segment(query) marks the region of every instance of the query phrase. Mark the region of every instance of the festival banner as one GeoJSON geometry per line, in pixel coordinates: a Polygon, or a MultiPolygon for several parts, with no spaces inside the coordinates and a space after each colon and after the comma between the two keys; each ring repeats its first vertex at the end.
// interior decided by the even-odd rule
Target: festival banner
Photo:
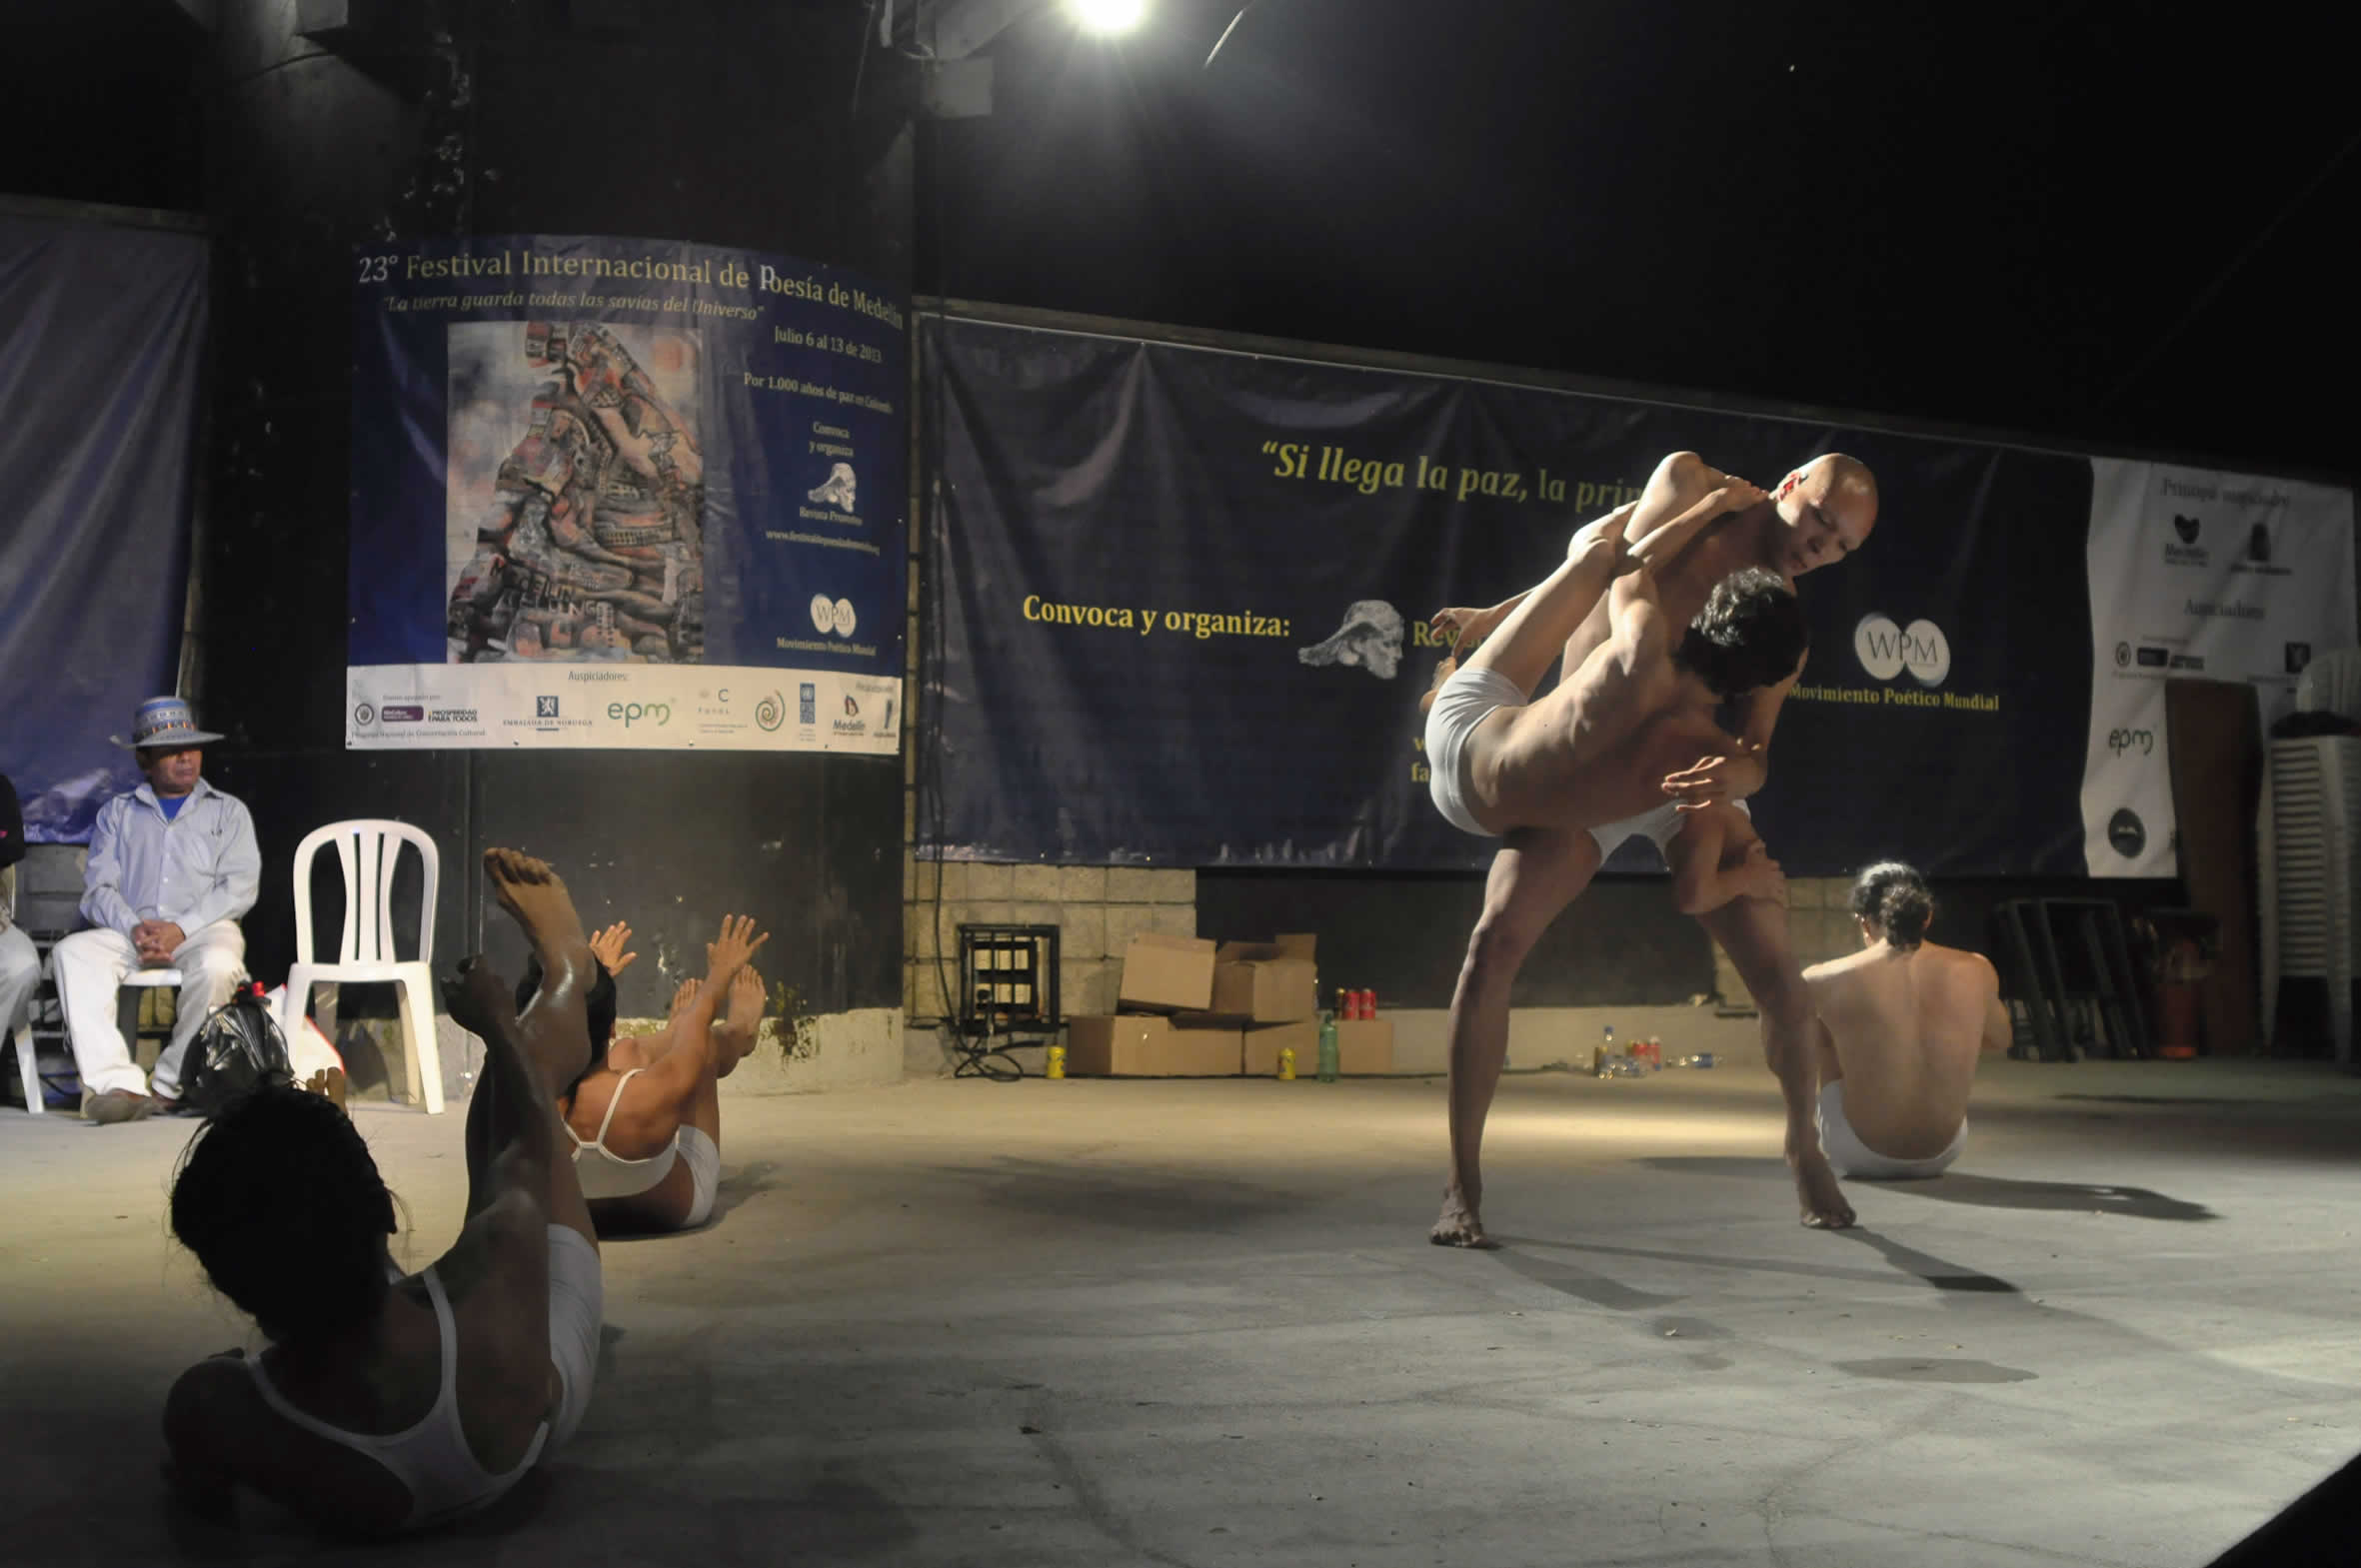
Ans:
{"type": "Polygon", "coordinates": [[[2087,867],[2095,878],[2177,875],[2164,684],[2177,677],[2248,683],[2255,689],[2264,728],[2291,710],[2297,680],[2313,656],[2356,642],[2354,511],[2351,491],[2313,484],[2152,463],[2094,459],[2094,481],[2087,570],[2095,661],[2081,797],[2087,867]]]}
{"type": "Polygon", "coordinates": [[[852,273],[792,258],[673,241],[509,235],[369,249],[356,254],[347,746],[356,750],[500,747],[898,751],[906,587],[907,302],[852,273]]]}
{"type": "MultiPolygon", "coordinates": [[[[1580,525],[1634,498],[1664,456],[1684,449],[1767,487],[1816,453],[1840,449],[1866,462],[1880,481],[1882,518],[1864,549],[1800,581],[1814,648],[1773,736],[1768,786],[1749,803],[1773,853],[1791,874],[1834,874],[1894,854],[1941,874],[2081,873],[2080,779],[2091,657],[2082,568],[2091,472],[2083,458],[1519,386],[962,319],[928,319],[921,334],[931,420],[940,404],[941,475],[927,523],[943,653],[930,667],[921,716],[943,765],[921,771],[920,848],[941,857],[1072,862],[1450,868],[1483,866],[1498,844],[1446,825],[1430,803],[1418,701],[1446,652],[1427,629],[1435,609],[1494,605],[1542,580],[1580,525]]],[[[1643,842],[1609,860],[1609,870],[1653,869],[1660,862],[1643,842]]]]}

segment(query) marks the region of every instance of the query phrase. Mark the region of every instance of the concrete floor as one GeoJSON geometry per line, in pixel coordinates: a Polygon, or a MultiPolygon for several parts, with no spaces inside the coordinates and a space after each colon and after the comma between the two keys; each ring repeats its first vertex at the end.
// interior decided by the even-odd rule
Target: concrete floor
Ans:
{"type": "MultiPolygon", "coordinates": [[[[1911,1564],[2201,1564],[2361,1448],[2361,1301],[2352,1267],[2361,1080],[2294,1063],[2024,1065],[1989,1063],[1959,1172],[1932,1183],[1852,1189],[1863,1227],[1846,1235],[1803,1231],[1778,1161],[1774,1087],[1758,1063],[1609,1083],[1549,1073],[1508,1079],[1491,1128],[1488,1218],[1505,1248],[1465,1254],[1425,1244],[1443,1170],[1439,1080],[929,1083],[727,1103],[723,1216],[705,1233],[607,1247],[608,1364],[577,1443],[491,1517],[458,1534],[358,1554],[392,1562],[1129,1565],[1911,1564]]],[[[178,1525],[155,1484],[157,1407],[178,1368],[249,1333],[162,1230],[163,1195],[188,1123],[93,1126],[0,1115],[0,1461],[10,1562],[148,1563],[183,1553],[269,1562],[323,1552],[297,1528],[251,1504],[234,1543],[178,1525]]],[[[414,1225],[401,1250],[415,1265],[448,1241],[461,1201],[460,1119],[372,1105],[358,1113],[414,1225]]]]}

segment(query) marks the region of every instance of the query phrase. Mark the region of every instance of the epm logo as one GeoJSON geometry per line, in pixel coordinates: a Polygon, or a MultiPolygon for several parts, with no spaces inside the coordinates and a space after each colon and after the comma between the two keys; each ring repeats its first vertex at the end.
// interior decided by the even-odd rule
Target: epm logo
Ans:
{"type": "Polygon", "coordinates": [[[648,704],[615,702],[608,705],[607,718],[622,723],[627,730],[641,724],[651,724],[661,728],[669,724],[671,709],[670,704],[648,704]]]}
{"type": "Polygon", "coordinates": [[[1863,670],[1874,680],[1890,682],[1906,670],[1922,687],[1938,687],[1950,673],[1951,655],[1946,637],[1932,621],[1921,618],[1902,628],[1884,614],[1872,612],[1857,624],[1853,640],[1856,657],[1863,670]]]}

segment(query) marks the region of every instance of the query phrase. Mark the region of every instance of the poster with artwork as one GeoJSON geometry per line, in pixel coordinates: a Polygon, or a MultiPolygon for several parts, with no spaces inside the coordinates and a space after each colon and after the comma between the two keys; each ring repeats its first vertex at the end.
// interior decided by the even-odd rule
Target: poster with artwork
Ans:
{"type": "Polygon", "coordinates": [[[791,258],[659,241],[518,235],[436,243],[356,255],[348,746],[358,749],[513,747],[897,751],[904,649],[907,312],[905,303],[853,274],[791,258]]]}

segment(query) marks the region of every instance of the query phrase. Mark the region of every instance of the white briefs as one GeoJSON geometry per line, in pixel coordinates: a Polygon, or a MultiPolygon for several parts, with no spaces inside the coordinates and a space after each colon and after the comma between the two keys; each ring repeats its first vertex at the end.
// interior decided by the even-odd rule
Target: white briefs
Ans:
{"type": "Polygon", "coordinates": [[[1452,674],[1437,693],[1426,717],[1424,748],[1428,762],[1430,794],[1437,809],[1450,824],[1477,836],[1494,836],[1474,818],[1467,803],[1470,790],[1466,743],[1473,730],[1498,707],[1524,705],[1528,696],[1512,681],[1487,667],[1462,667],[1452,674]]]}
{"type": "Polygon", "coordinates": [[[1955,1160],[1964,1147],[1968,1127],[1964,1119],[1948,1146],[1935,1155],[1917,1160],[1887,1157],[1869,1148],[1851,1127],[1844,1111],[1842,1079],[1822,1084],[1819,1095],[1819,1126],[1823,1151],[1839,1174],[1864,1179],[1907,1179],[1937,1176],[1955,1160]]]}

